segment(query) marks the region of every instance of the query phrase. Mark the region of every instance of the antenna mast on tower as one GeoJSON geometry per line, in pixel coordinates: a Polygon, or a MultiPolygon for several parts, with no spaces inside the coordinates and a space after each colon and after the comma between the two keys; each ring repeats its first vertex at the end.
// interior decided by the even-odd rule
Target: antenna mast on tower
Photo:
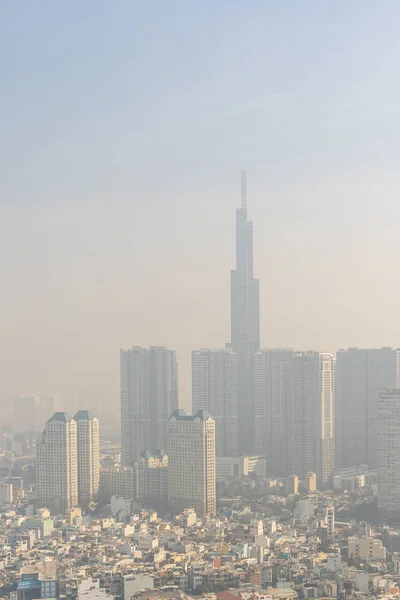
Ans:
{"type": "Polygon", "coordinates": [[[245,212],[246,216],[247,214],[247,178],[246,171],[242,169],[241,176],[241,207],[245,212]]]}

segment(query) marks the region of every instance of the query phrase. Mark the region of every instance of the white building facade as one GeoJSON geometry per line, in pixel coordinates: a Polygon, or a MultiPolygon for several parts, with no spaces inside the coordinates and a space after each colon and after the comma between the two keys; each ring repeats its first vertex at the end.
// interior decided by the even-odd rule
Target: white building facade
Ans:
{"type": "Polygon", "coordinates": [[[137,469],[138,468],[118,465],[106,468],[101,468],[100,473],[100,480],[99,493],[103,502],[108,503],[113,495],[122,497],[128,499],[137,499],[137,469]]]}
{"type": "Polygon", "coordinates": [[[138,501],[145,506],[149,506],[162,513],[167,508],[168,500],[168,456],[162,451],[158,450],[153,453],[146,451],[142,453],[138,461],[137,477],[138,479],[138,501]]]}
{"type": "Polygon", "coordinates": [[[68,509],[78,505],[78,472],[77,449],[77,422],[64,412],[56,412],[46,423],[41,442],[37,445],[37,498],[39,507],[46,507],[54,514],[63,514],[68,509]]]}
{"type": "Polygon", "coordinates": [[[199,411],[193,415],[188,415],[182,410],[175,410],[168,422],[169,447],[168,464],[168,502],[169,508],[173,514],[178,514],[187,508],[194,508],[199,515],[203,516],[216,514],[216,463],[215,440],[215,423],[207,411],[199,411]]]}
{"type": "Polygon", "coordinates": [[[99,421],[90,410],[80,410],[75,414],[74,419],[77,425],[77,452],[78,474],[78,502],[81,507],[87,507],[97,494],[99,490],[100,469],[99,438],[99,421]]]}
{"type": "Polygon", "coordinates": [[[228,478],[237,478],[246,477],[252,474],[254,474],[261,478],[266,477],[267,459],[263,456],[238,456],[234,457],[228,456],[216,456],[216,473],[217,479],[222,480],[228,478]]]}

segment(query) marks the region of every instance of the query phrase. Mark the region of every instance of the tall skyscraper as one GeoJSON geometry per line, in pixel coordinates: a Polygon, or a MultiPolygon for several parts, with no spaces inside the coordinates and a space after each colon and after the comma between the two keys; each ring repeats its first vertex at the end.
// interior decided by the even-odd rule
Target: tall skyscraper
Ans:
{"type": "Polygon", "coordinates": [[[87,410],[80,410],[75,414],[74,419],[77,425],[77,457],[78,479],[78,502],[81,507],[87,507],[99,491],[100,465],[99,442],[99,422],[92,412],[87,410]]]}
{"type": "Polygon", "coordinates": [[[216,437],[216,452],[218,456],[235,456],[238,452],[238,431],[237,390],[238,368],[237,355],[231,349],[203,349],[192,352],[192,413],[203,410],[207,410],[215,421],[216,437]]]}
{"type": "Polygon", "coordinates": [[[37,430],[39,423],[39,396],[32,394],[25,394],[15,397],[14,402],[14,422],[17,431],[32,431],[37,430]]]}
{"type": "Polygon", "coordinates": [[[46,423],[41,442],[37,445],[37,494],[39,506],[48,508],[54,514],[63,514],[68,509],[78,505],[78,473],[77,450],[77,422],[64,412],[56,412],[46,423]]]}
{"type": "Polygon", "coordinates": [[[378,474],[378,511],[382,517],[400,519],[400,389],[397,388],[393,389],[388,388],[379,395],[377,415],[377,452],[378,474]]]}
{"type": "Polygon", "coordinates": [[[390,348],[374,349],[365,349],[352,348],[345,350],[337,351],[336,372],[336,397],[335,402],[336,418],[335,427],[336,467],[355,467],[363,464],[373,468],[377,466],[377,411],[380,392],[387,387],[394,388],[399,386],[399,350],[390,348]]]}
{"type": "Polygon", "coordinates": [[[263,349],[254,355],[254,429],[255,453],[268,457],[268,467],[276,474],[281,476],[284,472],[283,455],[283,429],[282,384],[283,366],[287,360],[291,360],[294,352],[292,349],[263,349]]]}
{"type": "Polygon", "coordinates": [[[241,207],[236,210],[236,269],[231,272],[231,347],[238,356],[238,408],[239,430],[239,454],[254,454],[254,412],[253,389],[253,356],[260,348],[259,282],[253,275],[253,223],[247,219],[247,203],[246,174],[242,171],[241,207]]]}
{"type": "Polygon", "coordinates": [[[334,359],[330,354],[307,351],[294,354],[292,360],[286,361],[283,368],[284,435],[284,446],[287,475],[293,473],[304,479],[309,472],[315,472],[319,484],[327,483],[334,467],[333,408],[333,385],[334,359]]]}
{"type": "Polygon", "coordinates": [[[128,350],[121,350],[120,354],[121,372],[121,422],[122,444],[122,464],[130,466],[139,458],[142,451],[148,448],[160,448],[167,451],[167,429],[168,419],[172,412],[178,408],[178,366],[175,352],[164,347],[151,347],[147,349],[139,347],[134,347],[128,350]]]}
{"type": "Polygon", "coordinates": [[[188,415],[182,410],[175,410],[168,421],[169,448],[168,463],[168,498],[169,510],[174,514],[178,514],[187,508],[194,508],[197,513],[203,516],[216,514],[216,465],[215,442],[215,423],[207,411],[199,411],[193,415],[188,415]]]}

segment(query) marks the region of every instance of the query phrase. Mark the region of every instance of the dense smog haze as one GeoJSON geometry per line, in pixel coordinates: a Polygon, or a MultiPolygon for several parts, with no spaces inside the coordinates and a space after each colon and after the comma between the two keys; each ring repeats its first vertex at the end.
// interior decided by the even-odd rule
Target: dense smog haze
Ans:
{"type": "Polygon", "coordinates": [[[400,4],[398,0],[135,0],[128,2],[105,0],[3,0],[0,4],[0,276],[0,316],[0,600],[394,600],[400,597],[400,325],[398,267],[400,124],[400,4]]]}
{"type": "Polygon", "coordinates": [[[400,43],[397,35],[400,9],[397,2],[387,2],[383,11],[375,2],[293,3],[261,2],[175,3],[173,12],[164,1],[126,3],[3,3],[0,13],[2,67],[0,195],[3,209],[0,225],[2,289],[0,307],[3,317],[0,356],[3,367],[0,388],[2,407],[8,415],[15,394],[61,394],[66,404],[77,407],[80,390],[105,390],[110,403],[119,408],[119,349],[139,345],[165,345],[178,353],[181,406],[191,410],[190,350],[203,347],[222,347],[230,337],[230,270],[235,268],[235,210],[240,202],[240,169],[248,171],[248,214],[254,225],[254,274],[260,279],[261,345],[335,352],[338,348],[398,345],[400,326],[396,295],[399,142],[396,136],[398,81],[393,77],[400,43]]]}

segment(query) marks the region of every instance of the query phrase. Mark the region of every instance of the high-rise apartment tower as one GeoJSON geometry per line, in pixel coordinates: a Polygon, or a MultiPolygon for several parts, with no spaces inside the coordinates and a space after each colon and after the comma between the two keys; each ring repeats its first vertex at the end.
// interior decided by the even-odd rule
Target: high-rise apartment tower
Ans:
{"type": "Polygon", "coordinates": [[[379,395],[386,387],[395,388],[399,386],[399,350],[391,348],[373,349],[348,348],[350,349],[337,351],[336,369],[335,428],[336,467],[355,467],[361,465],[367,465],[372,468],[377,467],[377,415],[379,395]]]}
{"type": "Polygon", "coordinates": [[[164,347],[153,347],[149,349],[137,347],[127,350],[121,350],[120,356],[121,376],[121,409],[122,461],[124,465],[132,465],[146,448],[162,448],[167,450],[168,441],[167,437],[168,419],[174,410],[178,408],[178,367],[175,352],[164,347]]]}
{"type": "Polygon", "coordinates": [[[192,413],[203,410],[207,410],[215,421],[216,437],[216,452],[218,456],[235,456],[238,452],[238,396],[237,392],[238,366],[237,355],[231,349],[200,349],[192,353],[192,413]]]}
{"type": "Polygon", "coordinates": [[[389,388],[379,394],[377,414],[377,453],[378,475],[378,511],[383,518],[395,519],[399,523],[400,515],[400,388],[391,389],[389,388]]]}
{"type": "Polygon", "coordinates": [[[78,476],[78,502],[81,507],[87,507],[97,494],[99,490],[100,468],[99,439],[99,421],[90,410],[79,410],[74,416],[77,426],[77,454],[78,476]]]}
{"type": "Polygon", "coordinates": [[[175,410],[168,421],[168,445],[169,449],[168,460],[168,498],[169,510],[174,514],[178,514],[187,508],[194,508],[197,514],[204,516],[216,514],[216,464],[215,441],[215,423],[207,411],[199,411],[193,415],[188,415],[182,410],[175,410]]]}
{"type": "Polygon", "coordinates": [[[254,355],[254,429],[255,453],[268,457],[268,467],[277,475],[282,476],[284,472],[283,455],[284,457],[283,438],[284,429],[282,397],[282,385],[283,367],[286,361],[291,360],[295,351],[291,349],[263,349],[254,355]]]}
{"type": "Polygon", "coordinates": [[[334,360],[331,354],[307,351],[294,354],[292,360],[285,362],[283,370],[284,438],[284,446],[287,474],[296,473],[303,480],[309,472],[315,472],[318,484],[324,484],[328,482],[334,467],[334,427],[333,420],[334,414],[333,399],[334,360]]]}
{"type": "Polygon", "coordinates": [[[68,509],[78,505],[78,472],[77,449],[77,422],[64,412],[56,412],[46,423],[41,442],[37,445],[37,490],[38,506],[47,508],[54,514],[63,514],[68,509]]]}

